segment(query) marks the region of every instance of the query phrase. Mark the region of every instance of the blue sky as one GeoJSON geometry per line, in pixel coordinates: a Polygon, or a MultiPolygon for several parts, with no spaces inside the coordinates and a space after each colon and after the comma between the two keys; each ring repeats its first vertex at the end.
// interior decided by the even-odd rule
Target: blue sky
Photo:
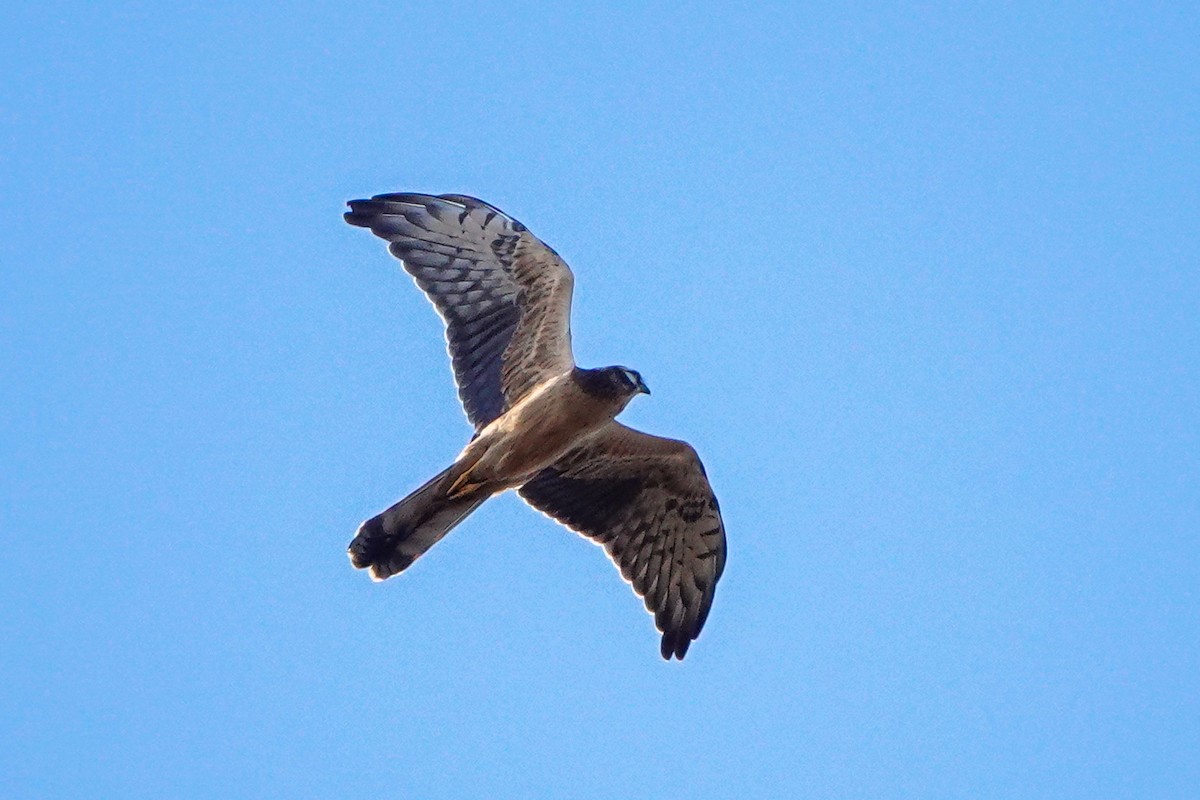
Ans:
{"type": "Polygon", "coordinates": [[[9,5],[0,40],[0,510],[0,776],[12,797],[507,797],[1184,798],[1200,783],[1200,358],[1200,13],[1167,4],[826,5],[605,4],[596,8],[366,2],[288,5],[119,3],[9,5]],[[574,336],[580,363],[634,365],[653,388],[622,419],[696,444],[722,501],[731,555],[708,626],[682,665],[661,662],[651,621],[600,551],[506,496],[488,504],[408,573],[378,586],[350,568],[343,551],[358,524],[447,464],[466,440],[436,316],[377,240],[341,222],[344,200],[392,190],[474,193],[512,213],[563,254],[577,273],[574,336]]]}

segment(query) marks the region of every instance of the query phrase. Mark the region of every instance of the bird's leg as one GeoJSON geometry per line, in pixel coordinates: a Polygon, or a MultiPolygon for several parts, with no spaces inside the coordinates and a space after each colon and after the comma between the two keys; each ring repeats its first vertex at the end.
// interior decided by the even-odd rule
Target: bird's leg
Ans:
{"type": "Polygon", "coordinates": [[[481,486],[482,484],[471,480],[470,468],[458,476],[448,489],[445,495],[452,500],[470,493],[481,486]]]}
{"type": "Polygon", "coordinates": [[[487,482],[476,474],[486,451],[484,447],[475,446],[473,442],[460,457],[451,473],[453,478],[445,492],[445,496],[450,499],[457,499],[472,492],[487,482]]]}

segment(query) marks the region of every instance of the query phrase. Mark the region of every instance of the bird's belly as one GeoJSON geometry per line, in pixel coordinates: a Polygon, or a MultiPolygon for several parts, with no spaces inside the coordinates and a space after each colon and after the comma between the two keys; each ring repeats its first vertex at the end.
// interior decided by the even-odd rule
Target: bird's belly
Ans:
{"type": "Polygon", "coordinates": [[[571,397],[572,402],[555,401],[545,396],[511,410],[494,428],[485,431],[467,450],[478,448],[478,461],[471,470],[474,479],[485,479],[517,486],[556,460],[612,419],[606,410],[571,397]]]}
{"type": "Polygon", "coordinates": [[[506,444],[497,465],[502,474],[527,478],[557,460],[582,439],[594,432],[596,425],[566,425],[551,421],[545,424],[533,424],[518,431],[506,444]]]}

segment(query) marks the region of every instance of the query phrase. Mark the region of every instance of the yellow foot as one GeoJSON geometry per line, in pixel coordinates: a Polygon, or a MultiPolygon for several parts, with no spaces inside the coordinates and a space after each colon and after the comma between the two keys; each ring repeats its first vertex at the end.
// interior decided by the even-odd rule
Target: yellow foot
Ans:
{"type": "Polygon", "coordinates": [[[467,494],[483,484],[470,482],[469,471],[459,476],[451,485],[446,493],[447,497],[453,499],[467,494]]]}

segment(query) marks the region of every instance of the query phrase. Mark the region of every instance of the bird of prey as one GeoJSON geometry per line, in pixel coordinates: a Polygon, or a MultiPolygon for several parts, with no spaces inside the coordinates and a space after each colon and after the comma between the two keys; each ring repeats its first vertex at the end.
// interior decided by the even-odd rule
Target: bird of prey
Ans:
{"type": "Polygon", "coordinates": [[[382,513],[362,523],[348,550],[353,565],[380,581],[403,571],[490,496],[513,488],[531,506],[602,546],[653,615],[661,634],[661,657],[682,659],[705,623],[726,558],[725,534],[717,502],[696,451],[687,443],[642,433],[614,420],[636,394],[650,392],[639,373],[624,366],[580,369],[572,356],[569,322],[574,276],[564,261],[517,220],[481,200],[467,196],[396,193],[350,202],[344,219],[383,238],[442,316],[460,400],[476,431],[464,450],[448,468],[382,513]]]}

